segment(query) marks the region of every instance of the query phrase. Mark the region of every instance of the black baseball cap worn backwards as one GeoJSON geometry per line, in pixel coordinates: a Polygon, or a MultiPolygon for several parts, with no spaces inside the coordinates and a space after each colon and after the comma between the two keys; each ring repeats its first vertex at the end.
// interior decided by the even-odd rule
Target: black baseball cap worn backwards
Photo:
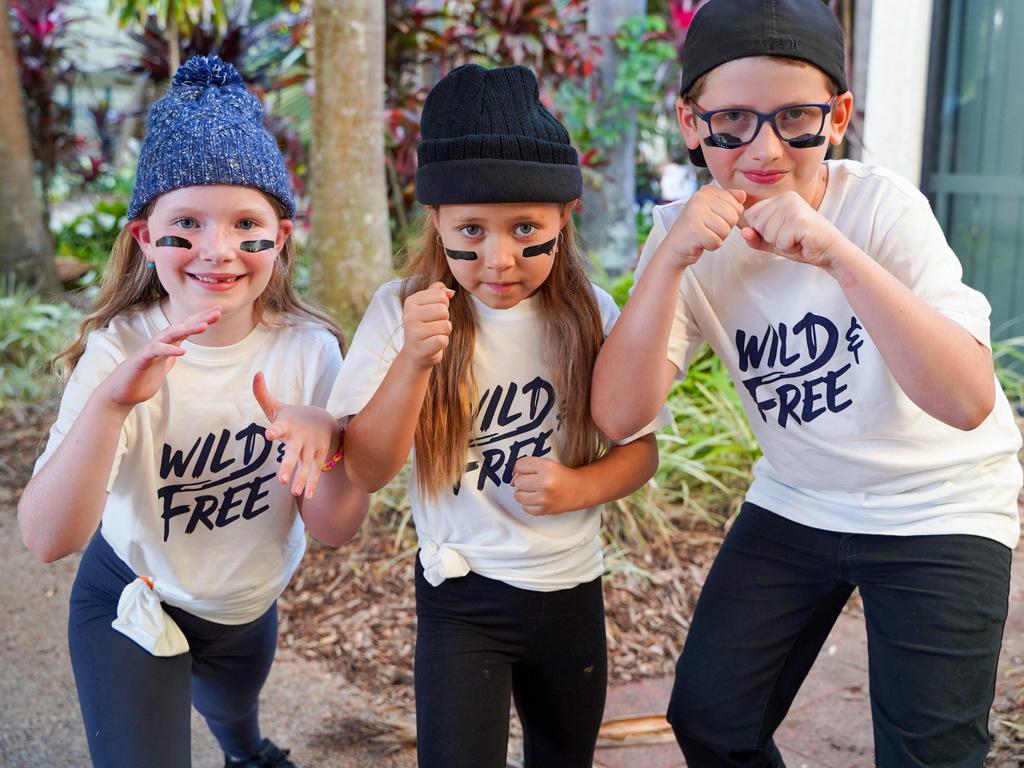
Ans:
{"type": "MultiPolygon", "coordinates": [[[[849,90],[846,76],[844,35],[839,21],[823,0],[711,0],[695,14],[688,31],[681,55],[682,74],[679,96],[685,96],[697,79],[719,66],[732,60],[754,56],[778,56],[804,61],[820,69],[838,85],[840,94],[849,90]]],[[[700,148],[689,151],[693,164],[707,167],[700,148]]]]}
{"type": "Polygon", "coordinates": [[[416,200],[425,205],[499,203],[565,203],[579,198],[582,192],[582,177],[575,149],[571,146],[568,132],[540,102],[537,81],[531,70],[520,65],[489,70],[472,63],[456,68],[434,86],[425,103],[421,120],[421,141],[417,149],[416,200]]]}

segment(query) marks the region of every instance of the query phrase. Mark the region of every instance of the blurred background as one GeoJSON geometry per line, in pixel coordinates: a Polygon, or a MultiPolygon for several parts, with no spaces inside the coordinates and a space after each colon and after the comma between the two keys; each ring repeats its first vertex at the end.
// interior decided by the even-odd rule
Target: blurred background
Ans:
{"type": "MultiPolygon", "coordinates": [[[[650,223],[649,206],[689,195],[705,179],[688,164],[674,116],[677,58],[700,0],[382,0],[371,2],[240,0],[6,0],[5,50],[13,42],[13,56],[2,59],[5,109],[0,116],[0,135],[6,155],[21,154],[20,162],[3,164],[2,207],[8,236],[0,266],[5,274],[50,292],[93,286],[123,214],[148,105],[164,92],[178,63],[193,54],[214,53],[235,64],[265,105],[268,125],[284,151],[301,204],[298,222],[307,257],[303,282],[351,327],[365,303],[366,287],[386,279],[399,259],[417,213],[413,191],[419,112],[430,85],[452,68],[470,61],[492,66],[523,63],[538,72],[545,102],[569,128],[585,168],[586,192],[578,222],[599,272],[613,278],[629,273],[650,223]],[[338,279],[309,281],[309,272],[338,279]]],[[[1024,6],[1011,0],[834,0],[830,3],[846,31],[851,82],[858,109],[848,141],[834,154],[887,165],[928,193],[972,284],[991,297],[997,338],[1013,336],[1013,320],[1024,311],[1024,271],[1015,267],[1024,227],[1024,92],[1013,86],[1024,71],[1024,6]]],[[[88,290],[75,303],[88,303],[88,290]]]]}

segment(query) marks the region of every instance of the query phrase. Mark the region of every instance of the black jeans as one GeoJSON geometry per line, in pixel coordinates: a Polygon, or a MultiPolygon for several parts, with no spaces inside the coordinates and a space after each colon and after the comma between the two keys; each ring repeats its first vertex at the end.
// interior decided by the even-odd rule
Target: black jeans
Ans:
{"type": "Polygon", "coordinates": [[[417,634],[415,678],[419,768],[505,768],[508,746],[510,696],[523,724],[526,768],[590,768],[604,708],[607,672],[603,601],[600,578],[571,589],[551,592],[528,591],[471,573],[433,587],[426,583],[417,557],[416,570],[417,634]]]}
{"type": "Polygon", "coordinates": [[[233,627],[203,620],[185,611],[164,605],[189,641],[190,652],[172,657],[155,657],[112,627],[121,590],[136,575],[120,560],[100,534],[96,534],[83,555],[70,597],[69,638],[71,659],[93,765],[99,768],[180,768],[191,765],[191,705],[203,715],[223,750],[239,758],[255,753],[261,742],[258,720],[258,696],[272,664],[277,638],[276,604],[255,621],[233,627]]]}
{"type": "Polygon", "coordinates": [[[877,765],[881,768],[975,768],[982,765],[989,748],[987,724],[1009,595],[1010,550],[991,539],[967,535],[905,536],[846,534],[809,528],[747,503],[726,538],[705,583],[677,669],[668,716],[690,768],[783,767],[772,738],[853,588],[857,586],[863,599],[868,639],[870,693],[877,765]]]}

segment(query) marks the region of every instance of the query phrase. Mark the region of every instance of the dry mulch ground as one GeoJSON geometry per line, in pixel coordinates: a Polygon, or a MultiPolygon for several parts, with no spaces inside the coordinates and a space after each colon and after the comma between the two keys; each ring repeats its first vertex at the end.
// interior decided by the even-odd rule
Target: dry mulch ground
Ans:
{"type": "MultiPolygon", "coordinates": [[[[379,517],[371,521],[356,543],[334,550],[312,543],[302,566],[279,603],[282,614],[282,642],[310,658],[320,658],[371,694],[393,691],[396,702],[411,702],[411,666],[415,637],[415,612],[412,573],[415,550],[407,536],[396,541],[394,525],[379,517]]],[[[722,536],[710,528],[675,532],[670,539],[656,541],[647,554],[636,558],[639,568],[619,568],[604,579],[611,680],[620,681],[671,674],[704,577],[722,536]]]]}

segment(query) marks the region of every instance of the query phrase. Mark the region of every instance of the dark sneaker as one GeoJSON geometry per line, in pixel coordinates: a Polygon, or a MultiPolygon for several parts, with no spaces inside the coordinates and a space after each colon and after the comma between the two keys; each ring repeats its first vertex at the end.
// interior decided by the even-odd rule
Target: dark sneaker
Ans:
{"type": "Polygon", "coordinates": [[[268,739],[264,738],[257,752],[246,759],[239,761],[234,761],[225,754],[225,768],[298,768],[293,762],[288,760],[289,750],[280,748],[268,739]]]}

